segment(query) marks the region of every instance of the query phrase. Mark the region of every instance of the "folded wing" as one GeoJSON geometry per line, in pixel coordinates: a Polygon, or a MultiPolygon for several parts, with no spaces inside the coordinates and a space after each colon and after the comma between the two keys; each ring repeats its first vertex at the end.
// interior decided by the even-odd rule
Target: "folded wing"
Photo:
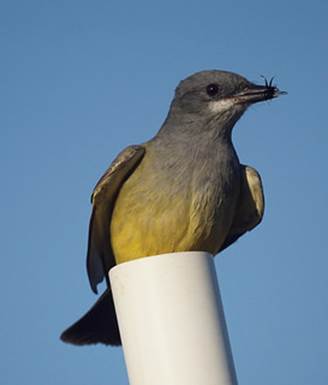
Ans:
{"type": "Polygon", "coordinates": [[[87,259],[87,268],[90,284],[93,291],[97,294],[97,284],[101,282],[104,277],[108,280],[107,274],[110,268],[116,264],[111,245],[110,236],[110,226],[111,218],[115,201],[121,187],[126,179],[131,175],[143,158],[145,151],[144,147],[135,145],[128,147],[121,152],[98,182],[94,189],[91,199],[93,206],[92,212],[90,220],[87,259]]]}
{"type": "Polygon", "coordinates": [[[248,231],[250,231],[260,223],[263,217],[264,211],[264,197],[263,188],[260,175],[254,168],[245,165],[241,165],[241,188],[239,201],[237,205],[234,219],[227,237],[220,250],[221,251],[236,241],[241,236],[248,231]]]}

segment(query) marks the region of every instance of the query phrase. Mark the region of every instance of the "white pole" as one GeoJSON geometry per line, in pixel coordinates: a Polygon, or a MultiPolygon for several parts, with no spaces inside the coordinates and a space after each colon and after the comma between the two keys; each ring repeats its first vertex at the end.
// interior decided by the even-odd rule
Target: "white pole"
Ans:
{"type": "Polygon", "coordinates": [[[203,252],[181,252],[148,257],[117,265],[109,273],[122,341],[130,385],[237,385],[236,378],[213,259],[210,254],[203,252]]]}

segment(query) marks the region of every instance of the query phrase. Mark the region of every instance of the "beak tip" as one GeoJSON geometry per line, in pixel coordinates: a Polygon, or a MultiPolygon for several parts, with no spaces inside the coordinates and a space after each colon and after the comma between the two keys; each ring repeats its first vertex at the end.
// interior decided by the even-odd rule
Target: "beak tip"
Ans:
{"type": "Polygon", "coordinates": [[[282,91],[277,88],[275,91],[275,96],[277,97],[279,96],[286,95],[289,93],[286,91],[282,91]]]}

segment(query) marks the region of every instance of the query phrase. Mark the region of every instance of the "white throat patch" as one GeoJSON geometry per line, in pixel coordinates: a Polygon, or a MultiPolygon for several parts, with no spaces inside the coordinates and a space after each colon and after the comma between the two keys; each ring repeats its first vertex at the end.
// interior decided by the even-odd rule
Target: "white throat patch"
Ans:
{"type": "Polygon", "coordinates": [[[209,104],[209,108],[212,112],[217,113],[224,112],[228,110],[233,106],[236,104],[236,99],[232,97],[233,98],[228,98],[210,102],[209,104]]]}

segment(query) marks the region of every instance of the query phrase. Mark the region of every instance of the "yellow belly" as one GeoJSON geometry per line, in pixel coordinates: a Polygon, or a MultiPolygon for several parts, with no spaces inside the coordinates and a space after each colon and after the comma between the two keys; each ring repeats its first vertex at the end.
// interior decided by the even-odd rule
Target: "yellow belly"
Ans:
{"type": "Polygon", "coordinates": [[[217,201],[217,197],[209,189],[205,197],[197,194],[192,186],[176,191],[170,186],[158,186],[157,181],[151,178],[145,178],[146,174],[143,169],[144,165],[141,165],[122,187],[115,204],[110,228],[111,242],[117,264],[142,257],[172,252],[187,251],[207,251],[213,254],[217,253],[226,236],[226,230],[230,227],[230,223],[223,224],[221,218],[231,221],[223,211],[218,210],[221,203],[217,201]]]}

